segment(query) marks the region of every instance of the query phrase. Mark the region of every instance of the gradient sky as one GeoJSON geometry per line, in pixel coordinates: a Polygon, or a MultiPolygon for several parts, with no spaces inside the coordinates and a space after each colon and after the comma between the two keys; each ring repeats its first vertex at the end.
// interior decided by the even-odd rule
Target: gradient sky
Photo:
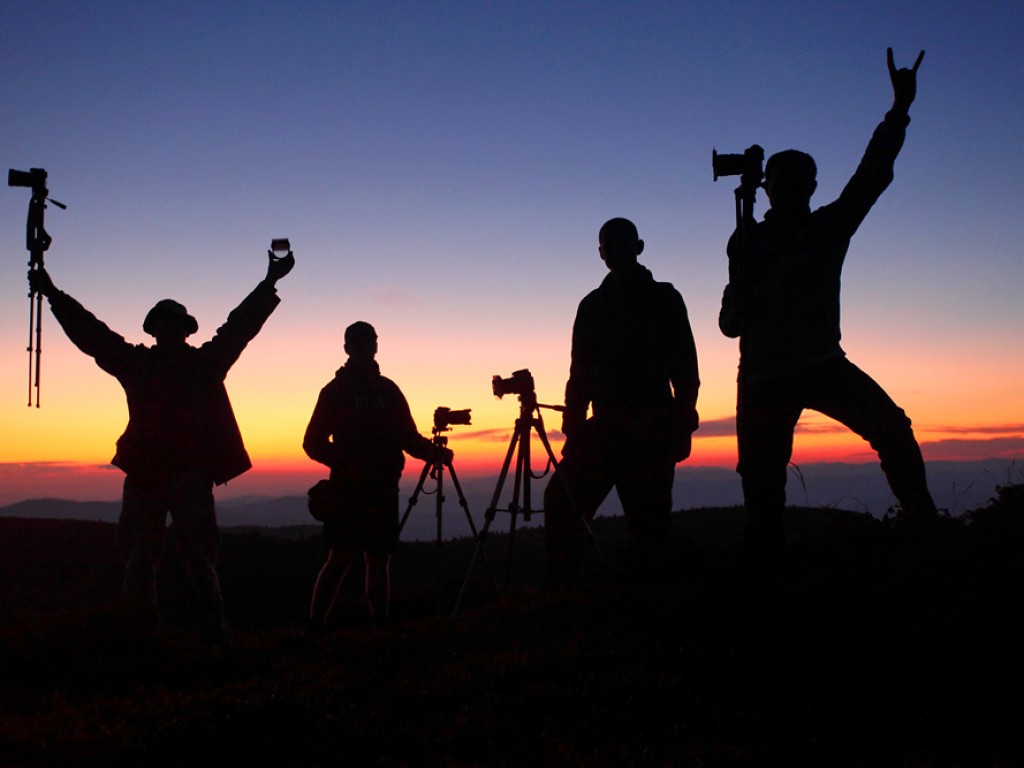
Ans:
{"type": "MultiPolygon", "coordinates": [[[[198,318],[203,342],[262,276],[270,238],[289,236],[299,263],[279,288],[283,303],[228,377],[228,387],[256,470],[232,483],[227,493],[302,492],[306,476],[323,474],[301,454],[300,439],[319,390],[343,361],[342,330],[357,318],[377,326],[382,370],[404,388],[422,432],[428,432],[434,407],[473,408],[473,426],[455,429],[450,438],[463,471],[497,472],[518,408],[514,398],[492,398],[490,376],[531,368],[541,402],[561,403],[576,303],[606,274],[595,247],[599,224],[618,214],[635,220],[648,247],[641,261],[682,290],[701,356],[701,421],[690,464],[728,466],[735,462],[733,419],[737,347],[717,331],[717,311],[727,271],[724,245],[734,223],[733,178],[712,183],[710,151],[737,152],[756,141],[771,152],[795,146],[816,156],[819,168],[818,206],[837,196],[892,99],[884,53],[892,45],[900,67],[926,49],[908,135],[892,184],[855,237],[844,270],[844,347],[911,415],[927,459],[1024,458],[1024,375],[1020,193],[1024,166],[1024,2],[1005,2],[618,2],[346,2],[4,3],[0,11],[0,134],[6,167],[48,169],[51,195],[70,207],[47,210],[47,267],[56,282],[132,342],[147,342],[141,320],[157,299],[176,297],[198,318]]],[[[106,467],[127,418],[121,387],[69,344],[47,310],[44,319],[42,409],[27,408],[26,189],[7,189],[0,210],[0,504],[39,495],[116,498],[121,474],[106,467]]],[[[794,461],[872,461],[870,448],[823,417],[805,416],[794,461]]]]}

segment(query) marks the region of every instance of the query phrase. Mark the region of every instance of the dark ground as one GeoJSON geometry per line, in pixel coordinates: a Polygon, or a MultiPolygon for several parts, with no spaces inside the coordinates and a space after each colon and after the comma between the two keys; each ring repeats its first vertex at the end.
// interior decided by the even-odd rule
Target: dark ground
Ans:
{"type": "MultiPolygon", "coordinates": [[[[318,641],[302,634],[304,610],[322,555],[316,529],[232,531],[224,539],[221,578],[237,642],[230,649],[203,647],[190,631],[176,560],[169,557],[164,570],[164,623],[155,626],[114,599],[120,583],[111,524],[0,519],[0,764],[7,766],[69,765],[694,766],[1014,766],[1023,764],[1024,486],[1009,486],[990,507],[923,531],[838,510],[790,509],[791,554],[774,574],[748,568],[734,550],[743,518],[740,509],[678,512],[669,565],[650,563],[641,579],[623,574],[621,519],[597,521],[601,557],[591,550],[583,586],[572,594],[548,595],[534,588],[540,578],[541,539],[535,531],[517,533],[510,589],[497,595],[480,560],[457,618],[449,617],[474,543],[402,544],[395,559],[393,619],[381,626],[364,621],[353,579],[339,627],[318,641]]],[[[505,519],[498,519],[486,544],[495,575],[504,586],[505,519]]]]}

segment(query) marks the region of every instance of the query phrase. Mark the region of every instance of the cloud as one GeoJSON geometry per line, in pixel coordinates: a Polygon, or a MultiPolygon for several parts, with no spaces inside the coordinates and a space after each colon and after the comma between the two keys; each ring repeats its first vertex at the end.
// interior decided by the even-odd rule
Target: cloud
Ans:
{"type": "Polygon", "coordinates": [[[0,506],[29,498],[49,497],[56,498],[72,498],[82,500],[106,500],[119,498],[123,475],[120,470],[108,464],[101,465],[66,462],[0,462],[0,506]]]}
{"type": "MultiPolygon", "coordinates": [[[[478,430],[470,432],[459,432],[457,436],[461,439],[471,439],[483,442],[508,443],[511,441],[513,432],[505,427],[500,428],[483,430],[478,430]]],[[[545,431],[549,441],[562,441],[565,437],[559,430],[549,429],[545,431]]],[[[536,436],[535,429],[531,431],[536,436]]]]}
{"type": "MultiPolygon", "coordinates": [[[[722,419],[701,420],[699,430],[694,434],[694,438],[734,437],[736,433],[736,417],[727,417],[722,419]]],[[[795,432],[807,434],[829,434],[849,431],[845,426],[830,420],[821,422],[801,420],[796,427],[795,432]]]]}
{"type": "Polygon", "coordinates": [[[695,439],[715,437],[735,436],[736,432],[735,421],[735,417],[727,417],[727,418],[708,420],[702,419],[698,430],[694,435],[695,439]]]}
{"type": "Polygon", "coordinates": [[[87,464],[65,461],[52,461],[50,462],[0,462],[0,479],[15,475],[19,477],[48,478],[58,476],[78,476],[85,472],[122,472],[111,464],[87,464]]]}
{"type": "Polygon", "coordinates": [[[922,430],[935,433],[962,434],[977,434],[1010,435],[1020,436],[1024,435],[1024,424],[1018,423],[1012,424],[977,426],[951,426],[923,427],[922,430]]]}
{"type": "MultiPolygon", "coordinates": [[[[995,425],[917,426],[917,432],[935,435],[989,435],[1005,437],[1008,441],[1007,446],[1014,446],[1013,440],[1024,441],[1024,423],[1008,423],[995,425]]],[[[840,423],[811,410],[807,410],[795,429],[795,433],[823,435],[849,432],[849,429],[840,423]]],[[[718,419],[701,421],[700,430],[693,436],[697,438],[731,436],[736,435],[735,416],[718,419]]],[[[960,445],[977,444],[979,450],[988,444],[990,450],[995,449],[1004,450],[991,442],[994,438],[981,438],[974,440],[962,440],[955,438],[940,438],[929,442],[930,445],[948,444],[953,447],[960,445]]],[[[971,454],[972,458],[1005,457],[1005,453],[982,456],[971,454]]],[[[1010,447],[1006,449],[1019,451],[1019,448],[1010,447]]]]}
{"type": "Polygon", "coordinates": [[[998,437],[981,439],[961,439],[955,438],[921,442],[922,452],[927,460],[940,460],[963,461],[997,458],[1016,459],[1024,461],[1024,437],[998,437]]]}
{"type": "Polygon", "coordinates": [[[511,438],[511,433],[507,428],[503,427],[494,429],[478,430],[467,432],[458,432],[459,439],[473,440],[477,440],[485,442],[508,442],[511,438]]]}

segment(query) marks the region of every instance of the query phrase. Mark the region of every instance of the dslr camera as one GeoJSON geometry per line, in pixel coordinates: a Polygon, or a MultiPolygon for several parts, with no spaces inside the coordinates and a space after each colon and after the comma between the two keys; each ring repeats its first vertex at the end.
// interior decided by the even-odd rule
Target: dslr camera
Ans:
{"type": "Polygon", "coordinates": [[[438,407],[434,413],[434,429],[438,431],[446,430],[452,425],[467,425],[471,424],[471,409],[453,410],[447,407],[438,407]]]}
{"type": "Polygon", "coordinates": [[[22,187],[31,188],[34,190],[45,189],[47,182],[47,173],[45,169],[37,168],[33,168],[28,171],[24,171],[13,169],[9,169],[8,178],[8,186],[13,187],[22,187]]]}
{"type": "Polygon", "coordinates": [[[752,184],[758,187],[764,176],[763,170],[764,154],[763,148],[755,144],[748,148],[741,154],[720,154],[713,149],[712,156],[713,180],[717,181],[720,176],[729,176],[740,175],[742,184],[752,184]]]}
{"type": "Polygon", "coordinates": [[[528,368],[513,372],[507,379],[495,374],[492,378],[492,390],[494,395],[500,399],[505,395],[510,394],[521,396],[531,396],[534,392],[534,380],[528,368]]]}

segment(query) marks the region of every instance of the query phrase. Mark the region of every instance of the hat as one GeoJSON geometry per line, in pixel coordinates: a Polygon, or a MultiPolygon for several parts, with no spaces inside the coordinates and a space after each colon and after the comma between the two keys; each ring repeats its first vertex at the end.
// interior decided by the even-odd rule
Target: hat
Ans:
{"type": "Polygon", "coordinates": [[[181,330],[186,337],[198,331],[198,324],[195,318],[189,314],[185,306],[171,299],[165,299],[160,301],[148,312],[143,324],[143,331],[155,337],[163,331],[171,332],[181,330]]]}

